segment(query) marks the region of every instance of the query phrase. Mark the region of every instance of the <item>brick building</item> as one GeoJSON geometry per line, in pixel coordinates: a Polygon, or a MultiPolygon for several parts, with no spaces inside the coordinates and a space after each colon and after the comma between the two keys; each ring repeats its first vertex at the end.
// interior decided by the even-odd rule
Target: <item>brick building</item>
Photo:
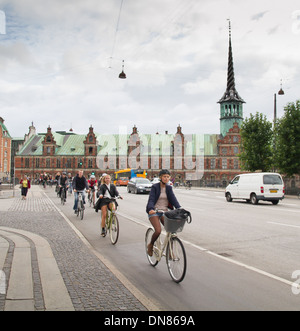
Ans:
{"type": "Polygon", "coordinates": [[[11,147],[12,139],[4,123],[4,119],[0,116],[0,180],[3,181],[9,180],[10,176],[11,168],[11,147]]]}
{"type": "Polygon", "coordinates": [[[165,133],[161,134],[142,134],[135,125],[130,134],[103,135],[94,132],[94,128],[90,127],[88,132],[84,135],[76,134],[72,132],[53,132],[49,126],[46,133],[31,135],[24,144],[15,158],[15,169],[17,178],[24,174],[29,175],[33,178],[37,178],[44,173],[50,174],[54,177],[57,172],[65,171],[75,175],[79,169],[83,169],[86,176],[92,173],[99,175],[105,172],[113,175],[116,170],[123,169],[128,167],[146,169],[149,178],[156,176],[162,168],[170,169],[173,179],[180,181],[190,179],[194,180],[196,185],[217,186],[224,186],[236,174],[241,172],[238,158],[240,139],[240,126],[243,120],[243,106],[245,102],[239,95],[235,87],[235,82],[230,30],[229,35],[228,68],[227,73],[227,85],[225,93],[219,101],[220,107],[220,134],[184,134],[179,124],[174,134],[165,133]]]}

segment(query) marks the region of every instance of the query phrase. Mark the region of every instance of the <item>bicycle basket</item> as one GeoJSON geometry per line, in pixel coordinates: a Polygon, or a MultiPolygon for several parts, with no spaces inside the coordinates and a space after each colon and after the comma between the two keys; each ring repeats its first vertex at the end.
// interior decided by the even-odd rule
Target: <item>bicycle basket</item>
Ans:
{"type": "Polygon", "coordinates": [[[176,232],[180,232],[182,231],[186,221],[186,219],[172,219],[168,218],[165,214],[164,219],[164,227],[167,232],[175,233],[176,232]]]}

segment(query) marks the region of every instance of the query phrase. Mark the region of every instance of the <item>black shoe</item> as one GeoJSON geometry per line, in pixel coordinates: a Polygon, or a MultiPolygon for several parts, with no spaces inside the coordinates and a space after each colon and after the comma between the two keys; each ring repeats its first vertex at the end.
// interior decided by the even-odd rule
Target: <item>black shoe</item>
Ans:
{"type": "Polygon", "coordinates": [[[79,212],[76,210],[74,210],[74,214],[77,214],[79,212]]]}
{"type": "Polygon", "coordinates": [[[106,235],[106,233],[105,228],[102,228],[101,236],[105,237],[106,235]]]}

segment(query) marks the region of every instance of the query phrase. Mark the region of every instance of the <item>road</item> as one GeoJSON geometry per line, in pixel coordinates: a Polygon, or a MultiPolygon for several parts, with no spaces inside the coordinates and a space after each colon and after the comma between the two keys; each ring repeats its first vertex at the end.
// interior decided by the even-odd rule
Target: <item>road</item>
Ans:
{"type": "Polygon", "coordinates": [[[223,192],[218,191],[194,189],[190,190],[176,189],[175,192],[181,205],[192,212],[193,220],[190,225],[186,225],[179,237],[184,241],[188,260],[187,274],[183,282],[179,284],[174,283],[169,276],[164,259],[154,268],[149,265],[145,255],[144,236],[149,223],[145,210],[148,196],[128,194],[125,188],[118,189],[124,198],[119,204],[120,237],[116,246],[112,246],[108,237],[104,238],[100,237],[100,213],[96,213],[92,208],[87,207],[84,219],[80,221],[72,212],[73,199],[71,195],[65,206],[61,206],[59,199],[55,197],[54,189],[46,188],[47,194],[57,206],[81,232],[95,249],[108,259],[128,280],[162,310],[300,310],[300,296],[292,293],[292,284],[298,279],[292,279],[292,273],[300,268],[299,256],[300,248],[300,200],[291,198],[283,200],[276,207],[269,202],[252,205],[242,201],[226,202],[223,192]]]}

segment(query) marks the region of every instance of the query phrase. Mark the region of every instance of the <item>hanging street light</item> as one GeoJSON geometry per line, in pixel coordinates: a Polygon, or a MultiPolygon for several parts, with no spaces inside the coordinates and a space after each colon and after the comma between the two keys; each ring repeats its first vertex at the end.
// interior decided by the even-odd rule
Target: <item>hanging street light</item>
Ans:
{"type": "Polygon", "coordinates": [[[123,59],[122,71],[119,75],[119,78],[122,79],[126,79],[126,74],[124,72],[124,61],[123,59]]]}

